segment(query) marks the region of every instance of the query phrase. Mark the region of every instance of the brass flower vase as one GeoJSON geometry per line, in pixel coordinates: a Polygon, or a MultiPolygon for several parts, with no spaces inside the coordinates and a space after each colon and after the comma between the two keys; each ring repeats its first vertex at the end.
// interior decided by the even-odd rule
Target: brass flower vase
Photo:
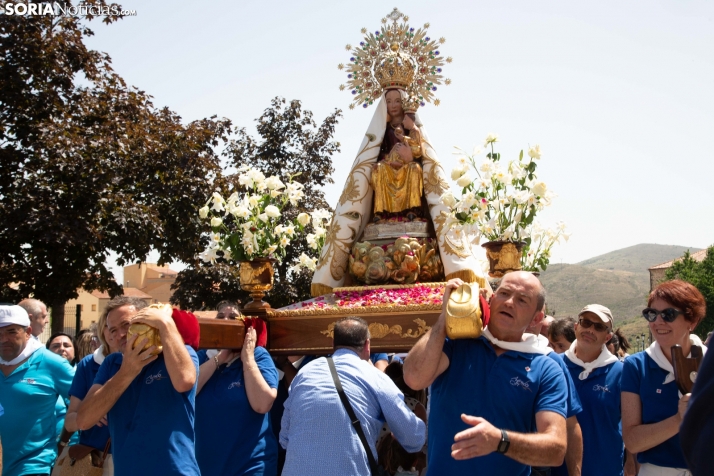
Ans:
{"type": "Polygon", "coordinates": [[[500,278],[509,272],[521,270],[521,251],[526,242],[500,241],[493,241],[482,244],[482,247],[486,248],[486,254],[490,264],[489,276],[493,278],[500,278]]]}
{"type": "Polygon", "coordinates": [[[249,292],[253,300],[244,306],[244,310],[254,310],[269,309],[270,305],[266,302],[262,300],[266,292],[273,288],[273,283],[274,273],[273,264],[274,260],[267,258],[257,258],[251,261],[241,261],[239,271],[241,289],[249,292]]]}

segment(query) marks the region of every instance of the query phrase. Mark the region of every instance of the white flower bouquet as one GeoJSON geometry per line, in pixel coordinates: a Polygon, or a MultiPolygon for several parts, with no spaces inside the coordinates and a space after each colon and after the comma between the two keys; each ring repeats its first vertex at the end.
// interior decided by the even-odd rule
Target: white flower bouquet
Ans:
{"type": "MultiPolygon", "coordinates": [[[[501,160],[501,155],[493,150],[499,136],[490,133],[485,141],[484,147],[490,149],[482,163],[477,165],[475,157],[481,152],[476,147],[471,155],[457,147],[456,154],[460,156],[457,166],[451,171],[451,178],[463,189],[458,196],[449,191],[442,195],[441,201],[448,209],[445,227],[458,236],[468,237],[473,244],[479,244],[482,237],[489,241],[501,241],[524,242],[524,256],[527,250],[532,250],[531,267],[545,266],[554,241],[540,241],[551,236],[540,232],[537,241],[532,238],[534,220],[538,212],[551,205],[554,194],[543,181],[539,180],[536,173],[537,162],[541,157],[540,145],[528,148],[528,159],[524,161],[524,151],[520,152],[518,160],[512,160],[505,164],[501,160]],[[533,248],[535,240],[538,244],[533,248]]],[[[556,241],[567,236],[563,225],[559,225],[556,241]]]]}
{"type": "MultiPolygon", "coordinates": [[[[302,183],[293,182],[290,176],[285,184],[276,176],[267,177],[259,170],[251,166],[244,166],[238,169],[239,176],[238,181],[246,193],[233,192],[226,200],[216,191],[199,211],[199,217],[210,222],[212,231],[210,246],[199,256],[203,261],[214,263],[221,255],[225,260],[238,262],[264,258],[280,261],[285,255],[287,246],[305,232],[306,225],[312,220],[308,214],[302,213],[293,221],[285,220],[281,212],[288,205],[297,206],[304,196],[302,183]]],[[[318,215],[318,219],[312,219],[314,228],[316,222],[324,229],[323,219],[331,214],[323,209],[312,212],[313,216],[318,215]]],[[[313,240],[319,245],[321,232],[316,227],[313,240]]],[[[321,236],[324,244],[324,231],[321,236]]]]}
{"type": "Polygon", "coordinates": [[[305,268],[311,271],[316,271],[317,262],[326,239],[327,233],[327,228],[331,224],[332,214],[328,210],[322,209],[317,209],[309,214],[305,213],[299,214],[297,218],[298,224],[305,228],[311,223],[313,233],[306,234],[306,240],[309,248],[315,252],[315,256],[312,257],[303,252],[298,260],[290,269],[294,272],[299,272],[301,268],[305,268]]]}
{"type": "Polygon", "coordinates": [[[526,239],[527,245],[522,249],[521,265],[523,270],[536,272],[546,270],[550,259],[550,252],[552,248],[556,243],[560,243],[569,239],[570,235],[566,230],[564,222],[557,222],[555,228],[544,229],[535,221],[533,225],[526,230],[528,235],[526,239]]]}

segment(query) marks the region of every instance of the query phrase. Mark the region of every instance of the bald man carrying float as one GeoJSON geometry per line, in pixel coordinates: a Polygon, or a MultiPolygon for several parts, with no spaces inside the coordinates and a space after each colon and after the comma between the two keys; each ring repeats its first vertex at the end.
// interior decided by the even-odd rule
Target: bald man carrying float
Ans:
{"type": "Polygon", "coordinates": [[[492,297],[490,321],[482,336],[476,339],[448,340],[445,331],[445,311],[451,291],[463,283],[457,278],[447,283],[442,312],[432,329],[416,344],[407,357],[404,366],[404,379],[411,388],[420,389],[431,386],[431,403],[428,465],[430,473],[439,474],[504,475],[529,475],[531,466],[558,466],[563,462],[566,450],[566,418],[568,407],[568,391],[565,377],[560,367],[539,344],[536,336],[523,333],[532,321],[539,322],[544,316],[545,291],[536,277],[527,272],[514,272],[506,275],[492,297]]]}

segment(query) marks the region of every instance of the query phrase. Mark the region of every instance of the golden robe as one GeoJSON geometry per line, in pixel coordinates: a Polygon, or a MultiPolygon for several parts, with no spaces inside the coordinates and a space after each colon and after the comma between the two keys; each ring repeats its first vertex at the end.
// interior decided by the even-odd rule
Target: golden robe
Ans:
{"type": "MultiPolygon", "coordinates": [[[[398,213],[413,208],[421,208],[423,189],[423,172],[419,163],[411,161],[396,169],[389,163],[402,161],[396,151],[390,151],[383,160],[378,162],[372,170],[370,182],[374,192],[374,213],[398,213]]],[[[421,135],[416,127],[409,135],[405,135],[402,142],[410,148],[414,159],[418,159],[422,157],[421,135]]]]}
{"type": "Polygon", "coordinates": [[[421,166],[416,162],[410,162],[397,169],[383,161],[377,163],[372,172],[370,181],[374,192],[374,213],[381,213],[385,212],[396,213],[409,209],[421,207],[421,199],[423,192],[423,179],[421,166]]]}

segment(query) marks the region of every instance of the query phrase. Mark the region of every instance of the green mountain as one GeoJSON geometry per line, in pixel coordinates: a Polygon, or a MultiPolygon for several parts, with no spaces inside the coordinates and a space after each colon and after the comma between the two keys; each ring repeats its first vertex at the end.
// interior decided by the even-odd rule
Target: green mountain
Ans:
{"type": "Polygon", "coordinates": [[[610,308],[618,324],[638,317],[646,302],[649,291],[649,267],[680,257],[688,248],[693,252],[699,250],[691,247],[649,244],[639,244],[594,257],[576,264],[552,264],[540,277],[548,293],[548,311],[558,316],[575,316],[586,304],[595,303],[604,305],[610,308]]]}

